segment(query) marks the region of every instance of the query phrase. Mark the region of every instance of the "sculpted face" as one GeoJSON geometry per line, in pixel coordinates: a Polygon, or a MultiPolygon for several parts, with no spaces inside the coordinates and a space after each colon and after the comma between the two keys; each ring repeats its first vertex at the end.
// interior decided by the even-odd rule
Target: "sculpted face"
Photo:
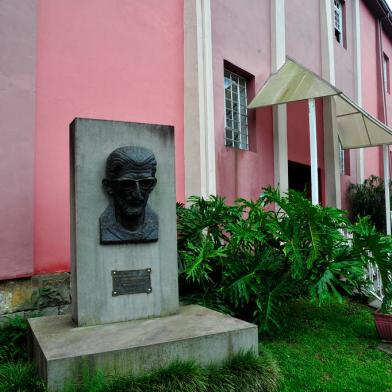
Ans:
{"type": "Polygon", "coordinates": [[[155,186],[157,181],[151,170],[146,170],[142,172],[133,172],[131,171],[127,173],[120,178],[112,180],[108,180],[108,193],[112,195],[113,197],[116,208],[120,210],[122,215],[130,217],[143,214],[148,200],[149,195],[155,186]]]}
{"type": "Polygon", "coordinates": [[[143,215],[146,207],[149,195],[154,188],[157,181],[155,177],[156,165],[156,161],[152,152],[144,148],[127,146],[119,148],[112,152],[107,160],[106,173],[107,177],[103,180],[103,184],[108,194],[113,198],[116,214],[121,221],[128,220],[143,215]]]}

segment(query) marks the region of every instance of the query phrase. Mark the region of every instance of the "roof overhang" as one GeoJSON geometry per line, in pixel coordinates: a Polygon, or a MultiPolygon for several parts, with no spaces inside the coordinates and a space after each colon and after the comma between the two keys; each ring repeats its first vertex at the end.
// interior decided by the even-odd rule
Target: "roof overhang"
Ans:
{"type": "Polygon", "coordinates": [[[357,148],[377,146],[388,144],[392,144],[392,130],[373,116],[372,116],[334,86],[327,82],[311,71],[291,59],[287,58],[286,62],[276,73],[272,74],[248,106],[249,109],[282,104],[314,98],[319,98],[333,96],[336,104],[336,113],[337,129],[340,141],[343,149],[357,148]]]}
{"type": "Polygon", "coordinates": [[[364,2],[368,8],[373,14],[377,18],[381,21],[382,27],[388,36],[392,41],[392,17],[391,10],[386,0],[364,0],[364,2]]]}

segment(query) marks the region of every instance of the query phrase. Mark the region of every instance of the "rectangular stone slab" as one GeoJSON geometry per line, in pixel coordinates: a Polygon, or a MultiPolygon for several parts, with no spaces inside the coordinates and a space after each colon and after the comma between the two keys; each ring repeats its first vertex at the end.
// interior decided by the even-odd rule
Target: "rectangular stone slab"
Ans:
{"type": "Polygon", "coordinates": [[[93,372],[99,369],[106,374],[141,374],[149,370],[165,366],[175,360],[194,360],[202,365],[223,362],[233,354],[250,351],[258,353],[258,333],[257,326],[196,305],[181,307],[179,314],[160,318],[132,321],[88,327],[75,327],[69,315],[34,318],[29,320],[31,331],[31,353],[41,375],[47,383],[50,391],[54,391],[61,387],[68,380],[74,380],[80,377],[83,367],[87,367],[93,372]]]}
{"type": "Polygon", "coordinates": [[[170,126],[99,120],[76,118],[71,125],[70,139],[71,175],[71,278],[73,319],[78,326],[86,326],[168,315],[177,312],[179,306],[178,297],[175,173],[174,128],[170,126]],[[147,148],[154,153],[157,163],[157,183],[150,195],[148,203],[158,216],[159,224],[158,241],[153,242],[101,245],[99,219],[102,213],[111,202],[102,185],[102,180],[105,176],[106,159],[113,150],[125,146],[134,146],[147,148]],[[113,296],[113,288],[112,271],[142,270],[151,268],[151,290],[141,293],[113,296]]]}

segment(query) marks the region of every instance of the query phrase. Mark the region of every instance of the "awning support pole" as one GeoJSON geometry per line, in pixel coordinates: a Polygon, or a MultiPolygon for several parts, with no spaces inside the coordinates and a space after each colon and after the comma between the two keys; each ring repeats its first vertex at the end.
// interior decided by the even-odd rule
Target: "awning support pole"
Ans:
{"type": "Polygon", "coordinates": [[[316,114],[315,99],[308,99],[309,115],[309,121],[310,143],[310,147],[311,169],[311,186],[312,204],[319,204],[319,197],[318,174],[318,169],[317,146],[317,135],[316,114]]]}
{"type": "Polygon", "coordinates": [[[389,158],[389,149],[388,145],[384,145],[383,147],[384,167],[384,179],[385,195],[385,199],[386,221],[386,229],[387,235],[391,235],[391,213],[390,208],[391,210],[390,201],[390,189],[389,185],[390,181],[389,158]]]}

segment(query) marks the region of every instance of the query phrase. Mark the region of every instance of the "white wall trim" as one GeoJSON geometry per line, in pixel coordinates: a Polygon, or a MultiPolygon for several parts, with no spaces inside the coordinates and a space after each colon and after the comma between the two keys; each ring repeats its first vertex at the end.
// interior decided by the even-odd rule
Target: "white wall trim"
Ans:
{"type": "Polygon", "coordinates": [[[271,41],[272,72],[276,72],[286,61],[286,53],[285,30],[285,0],[271,0],[271,41]]]}
{"type": "MultiPolygon", "coordinates": [[[[287,134],[287,108],[285,104],[273,107],[274,152],[274,164],[275,186],[279,186],[281,192],[287,192],[288,188],[288,157],[287,134]]],[[[271,0],[271,64],[272,72],[276,72],[285,62],[286,58],[285,17],[285,0],[271,0]]]]}
{"type": "Polygon", "coordinates": [[[215,142],[213,80],[211,20],[211,7],[210,0],[185,0],[184,5],[184,139],[185,161],[185,191],[186,197],[193,195],[200,195],[205,197],[211,194],[216,194],[215,142]]]}
{"type": "MultiPolygon", "coordinates": [[[[341,208],[341,188],[339,166],[339,150],[336,117],[335,103],[333,97],[325,97],[323,100],[323,119],[324,141],[324,157],[325,179],[325,204],[329,206],[341,208]]],[[[322,77],[335,86],[335,78],[334,35],[333,0],[320,0],[320,15],[321,43],[322,77]]]]}
{"type": "Polygon", "coordinates": [[[206,196],[216,193],[215,144],[214,109],[213,80],[212,51],[211,16],[211,5],[210,0],[197,0],[197,19],[198,41],[199,86],[200,128],[201,175],[201,195],[206,196]]]}
{"type": "Polygon", "coordinates": [[[390,194],[390,187],[388,186],[390,182],[390,178],[389,159],[390,161],[389,152],[389,146],[384,144],[383,148],[383,152],[384,174],[384,183],[385,199],[386,221],[386,231],[387,235],[391,235],[391,215],[390,194]]]}
{"type": "MultiPolygon", "coordinates": [[[[361,51],[361,38],[360,15],[360,0],[353,0],[354,32],[354,75],[355,97],[355,101],[362,107],[362,74],[361,51]]],[[[360,148],[362,149],[358,149],[357,156],[357,183],[363,183],[364,179],[364,149],[360,148]]]]}
{"type": "Polygon", "coordinates": [[[315,99],[308,99],[309,123],[310,148],[311,166],[311,188],[312,204],[319,204],[319,193],[318,170],[317,131],[316,116],[316,112],[315,99]]]}
{"type": "Polygon", "coordinates": [[[329,82],[335,86],[335,67],[334,56],[333,15],[333,1],[329,0],[320,0],[320,16],[321,38],[321,46],[322,68],[322,77],[329,82]]]}

